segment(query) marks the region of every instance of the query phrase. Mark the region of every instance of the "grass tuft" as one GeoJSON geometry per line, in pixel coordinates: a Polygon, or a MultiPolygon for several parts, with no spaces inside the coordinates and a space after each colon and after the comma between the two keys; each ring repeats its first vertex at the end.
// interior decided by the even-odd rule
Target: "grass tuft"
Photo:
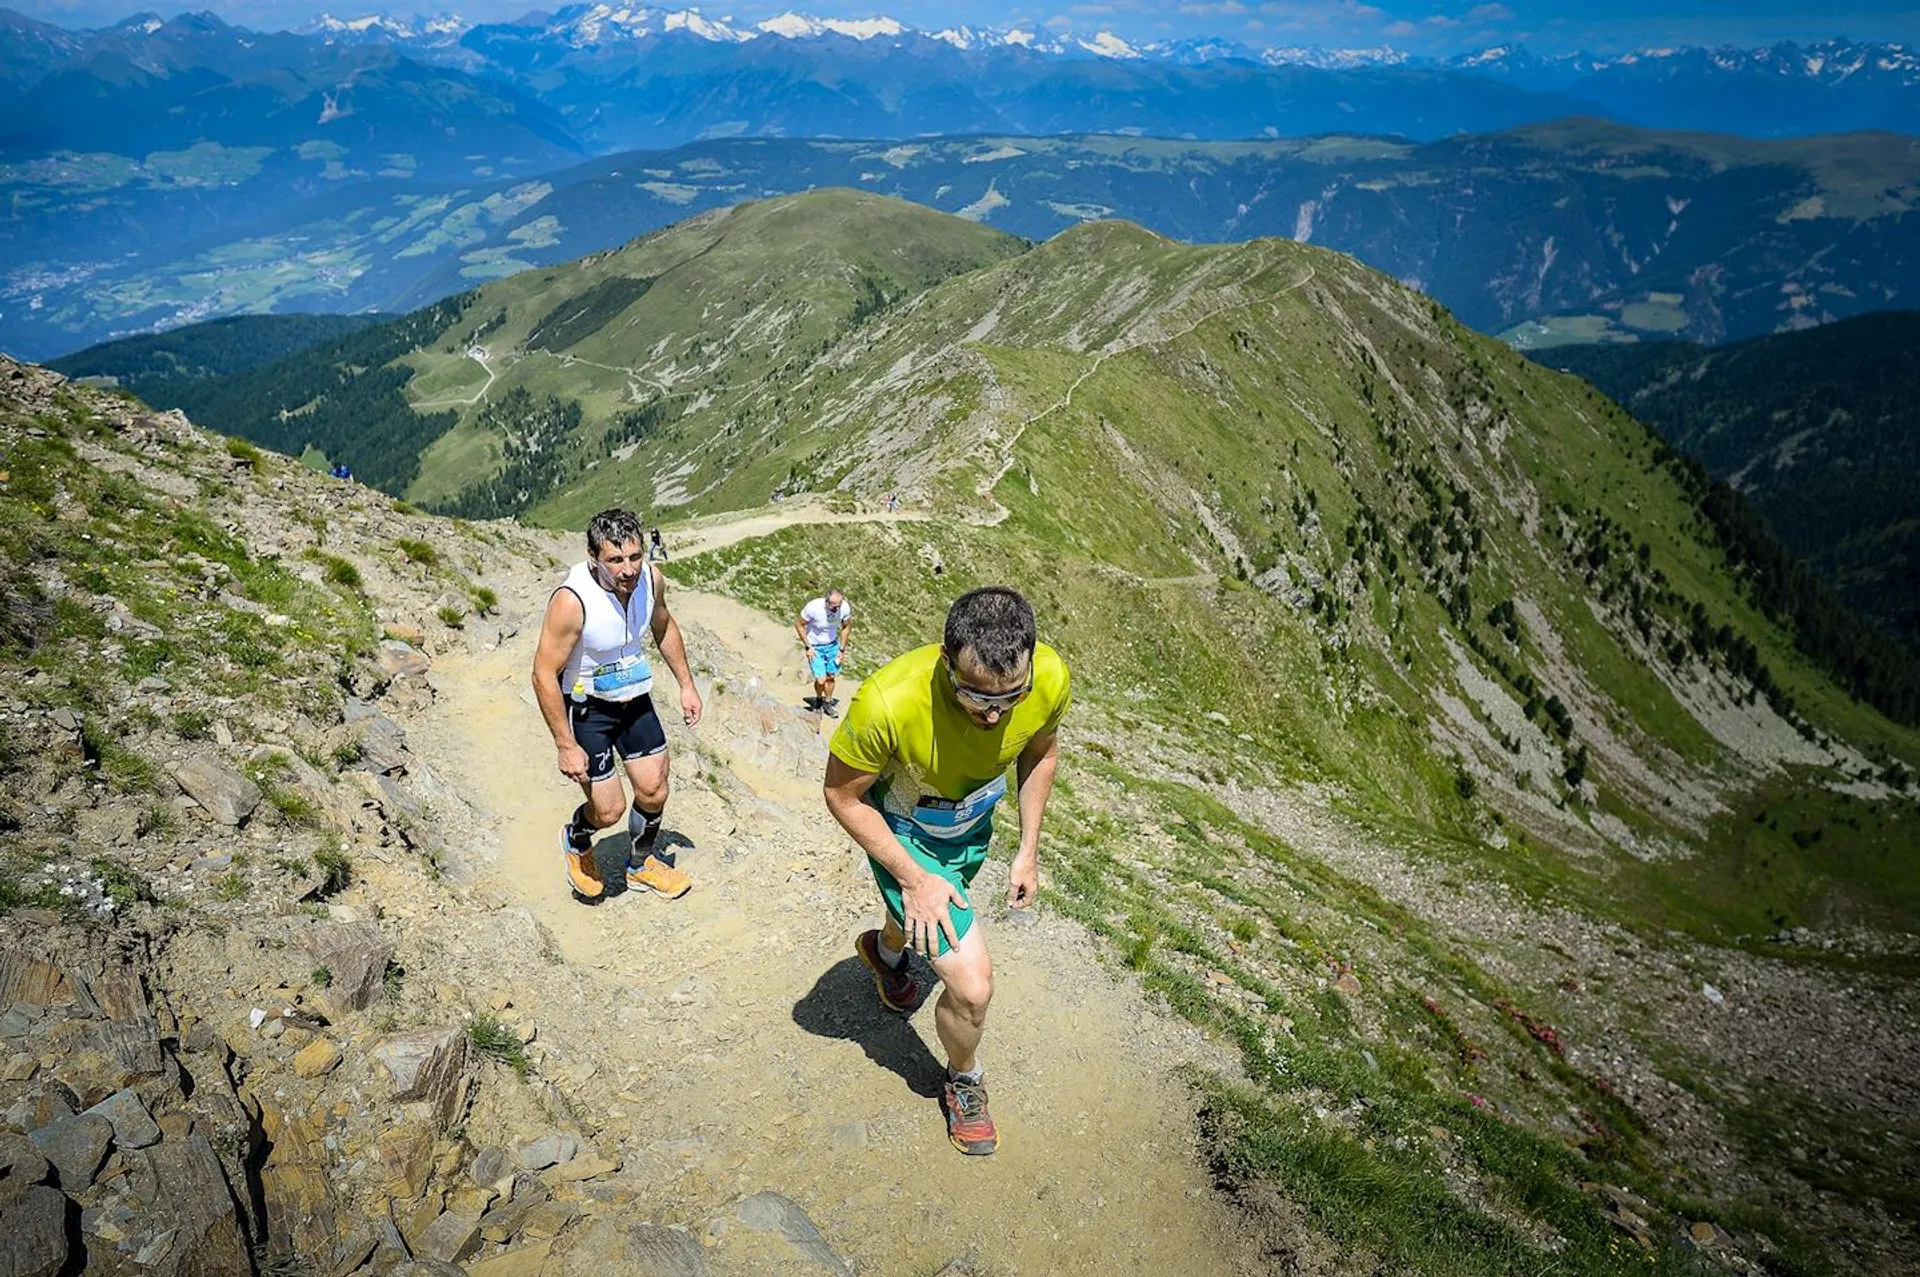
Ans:
{"type": "Polygon", "coordinates": [[[475,1016],[467,1026],[468,1037],[474,1048],[483,1055],[507,1065],[520,1075],[525,1077],[531,1066],[524,1045],[515,1031],[491,1013],[484,1012],[475,1016]]]}
{"type": "Polygon", "coordinates": [[[394,545],[405,557],[411,563],[430,568],[439,564],[439,553],[431,543],[413,538],[402,537],[395,540],[394,545]]]}

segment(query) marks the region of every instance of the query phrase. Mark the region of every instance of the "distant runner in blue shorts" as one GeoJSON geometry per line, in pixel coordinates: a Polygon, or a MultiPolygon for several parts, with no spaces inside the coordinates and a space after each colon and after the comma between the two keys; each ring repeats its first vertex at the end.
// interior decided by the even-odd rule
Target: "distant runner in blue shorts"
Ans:
{"type": "Polygon", "coordinates": [[[807,603],[794,624],[796,632],[809,651],[809,665],[816,693],[807,700],[808,707],[833,717],[838,717],[839,703],[833,693],[851,628],[850,607],[842,590],[835,588],[807,603]]]}

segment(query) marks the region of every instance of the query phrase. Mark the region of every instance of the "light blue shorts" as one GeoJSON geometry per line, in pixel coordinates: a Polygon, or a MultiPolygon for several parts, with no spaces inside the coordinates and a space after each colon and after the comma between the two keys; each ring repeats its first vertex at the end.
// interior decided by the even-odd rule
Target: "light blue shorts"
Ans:
{"type": "Polygon", "coordinates": [[[840,645],[836,642],[811,647],[811,659],[810,664],[812,677],[817,680],[837,675],[840,671],[840,645]]]}

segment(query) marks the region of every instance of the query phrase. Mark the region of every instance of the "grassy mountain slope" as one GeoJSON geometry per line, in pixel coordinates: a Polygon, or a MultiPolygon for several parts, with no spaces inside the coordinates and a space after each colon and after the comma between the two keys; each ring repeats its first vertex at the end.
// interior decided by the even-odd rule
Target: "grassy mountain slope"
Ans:
{"type": "MultiPolygon", "coordinates": [[[[299,360],[254,373],[208,419],[293,452],[310,442],[368,475],[403,476],[410,499],[466,513],[516,513],[572,525],[608,501],[685,514],[744,507],[796,491],[905,492],[945,512],[1014,529],[1071,563],[1116,619],[1115,572],[1163,608],[1187,596],[1145,583],[1184,578],[1244,582],[1245,615],[1212,605],[1166,621],[1164,633],[1206,633],[1207,662],[1172,676],[1177,649],[1107,651],[1107,671],[1175,712],[1198,683],[1258,739],[1289,742],[1275,760],[1342,778],[1380,807],[1439,822],[1460,790],[1486,785],[1507,796],[1502,815],[1551,846],[1659,857],[1746,809],[1775,774],[1863,776],[1870,791],[1914,766],[1910,735],[1844,695],[1738,587],[1699,497],[1646,430],[1590,391],[1460,327],[1432,304],[1344,257],[1296,245],[1182,246],[1122,223],[1092,223],[1031,250],[974,225],[871,196],[827,191],[708,216],[578,266],[503,280],[388,342],[379,384],[423,413],[411,434],[403,413],[374,439],[299,360]],[[1320,700],[1328,677],[1355,697],[1335,715],[1320,700]],[[1293,670],[1298,677],[1264,689],[1263,670],[1293,670]],[[1300,663],[1316,649],[1342,673],[1300,663]]],[[[1847,858],[1798,847],[1785,860],[1804,869],[1691,922],[1721,938],[1800,920],[1877,916],[1890,899],[1847,858]]],[[[1910,717],[1905,700],[1879,698],[1887,712],[1910,717]]]]}
{"type": "MultiPolygon", "coordinates": [[[[1865,1103],[1894,1139],[1842,1133],[1846,1099],[1812,1074],[1735,1060],[1638,1006],[1639,977],[1589,974],[1625,952],[1689,974],[1752,962],[1757,984],[1871,971],[1904,1006],[1920,909],[1910,783],[1920,737],[1841,692],[1745,594],[1691,487],[1652,434],[1592,391],[1461,327],[1430,301],[1341,256],[1295,244],[1184,247],[1123,224],[1093,224],[943,285],[863,326],[726,426],[645,441],[630,464],[719,480],[689,507],[723,509],[771,440],[813,440],[806,484],[870,497],[898,488],[933,514],[927,522],[796,529],[675,564],[674,573],[781,613],[831,580],[857,600],[867,662],[934,634],[946,599],[975,582],[1010,581],[1029,591],[1083,691],[1051,870],[1061,900],[1182,1012],[1238,1041],[1254,1086],[1217,1092],[1223,1170],[1277,1180],[1320,1226],[1388,1270],[1620,1272],[1623,1242],[1579,1185],[1614,1181],[1772,1244],[1778,1271],[1821,1271],[1837,1221],[1861,1201],[1912,1218],[1896,1167],[1915,1137],[1891,1090],[1865,1103]],[[1719,1145],[1765,1171],[1738,1190],[1645,1103],[1676,1078],[1719,1145]],[[1777,1121],[1841,1141],[1843,1170],[1823,1173],[1779,1146],[1777,1121]],[[1489,1062],[1482,1040],[1509,1034],[1535,1054],[1489,1062]],[[1426,1189],[1446,1165],[1478,1186],[1463,1197],[1426,1189]],[[1451,1119],[1487,1104],[1499,1123],[1463,1136],[1451,1119]],[[1779,932],[1831,940],[1784,957],[1779,932]],[[1649,1062],[1624,1100],[1622,1058],[1649,1062]]],[[[1651,1237],[1633,1264],[1678,1271],[1693,1262],[1651,1237]]],[[[542,507],[571,519],[614,485],[542,507]]],[[[1783,1042],[1812,1026],[1767,1019],[1783,1042]]]]}
{"type": "Polygon", "coordinates": [[[768,202],[693,220],[562,272],[521,275],[479,291],[465,315],[471,326],[407,357],[416,374],[407,391],[419,409],[459,408],[462,424],[433,444],[408,492],[411,498],[467,513],[494,514],[523,510],[560,486],[578,492],[620,490],[634,503],[650,505],[722,481],[763,495],[783,461],[781,450],[770,445],[749,466],[724,476],[700,470],[662,477],[627,460],[650,437],[693,438],[787,381],[867,320],[945,278],[1021,251],[1023,243],[987,228],[857,192],[828,192],[768,202]],[[572,430],[544,410],[549,401],[578,406],[580,426],[572,430]],[[591,465],[591,484],[578,482],[591,465]]]}
{"type": "Polygon", "coordinates": [[[1920,409],[1920,313],[1895,312],[1852,319],[1809,332],[1771,336],[1716,349],[1678,342],[1558,348],[1542,354],[1541,361],[1585,377],[1747,496],[1790,552],[1805,560],[1841,597],[1914,647],[1920,647],[1920,469],[1920,409]]]}
{"type": "Polygon", "coordinates": [[[1471,325],[1537,344],[1609,333],[1725,340],[1882,307],[1916,286],[1912,209],[1920,171],[1913,140],[1886,134],[1766,142],[1575,121],[1426,143],[1345,135],[1218,143],[1115,136],[978,136],[866,142],[791,138],[738,138],[608,156],[544,176],[429,182],[388,172],[378,181],[290,182],[301,198],[269,209],[228,199],[214,210],[194,183],[270,162],[231,151],[153,160],[139,173],[85,167],[78,190],[72,172],[47,165],[0,171],[0,188],[33,214],[15,227],[18,287],[42,298],[42,309],[0,312],[0,341],[29,351],[160,317],[153,307],[178,298],[172,321],[231,309],[408,309],[508,274],[605,250],[673,221],[743,200],[830,186],[858,187],[981,220],[1013,234],[1040,240],[1089,218],[1121,217],[1194,242],[1297,236],[1352,254],[1438,297],[1471,325]],[[97,228],[61,210],[138,175],[142,228],[97,228]],[[25,265],[70,254],[53,242],[108,240],[142,246],[139,258],[102,260],[84,277],[25,265]],[[163,227],[219,213],[192,236],[156,244],[163,227]]]}

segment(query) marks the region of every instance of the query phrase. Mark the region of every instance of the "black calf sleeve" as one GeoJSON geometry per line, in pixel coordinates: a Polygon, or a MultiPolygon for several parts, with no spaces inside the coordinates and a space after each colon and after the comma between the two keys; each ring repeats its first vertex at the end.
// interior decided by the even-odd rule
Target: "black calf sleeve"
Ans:
{"type": "Polygon", "coordinates": [[[652,851],[660,831],[664,811],[647,812],[636,804],[629,811],[628,822],[631,839],[633,860],[639,861],[652,851]]]}

